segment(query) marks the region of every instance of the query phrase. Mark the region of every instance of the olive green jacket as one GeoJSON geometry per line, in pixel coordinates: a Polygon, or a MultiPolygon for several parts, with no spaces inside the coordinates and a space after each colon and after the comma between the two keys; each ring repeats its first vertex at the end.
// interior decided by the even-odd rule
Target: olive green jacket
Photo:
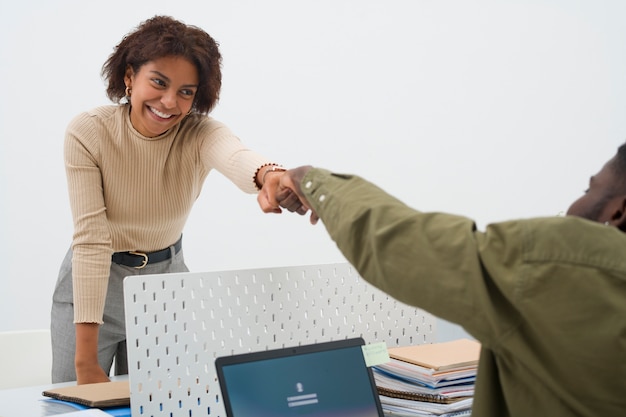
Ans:
{"type": "Polygon", "coordinates": [[[473,417],[540,416],[626,416],[626,235],[616,228],[573,217],[541,218],[490,224],[484,232],[477,231],[473,221],[460,216],[416,211],[361,178],[312,168],[300,184],[307,198],[341,251],[364,279],[401,301],[424,309],[439,317],[461,325],[482,344],[473,410],[473,417]]]}

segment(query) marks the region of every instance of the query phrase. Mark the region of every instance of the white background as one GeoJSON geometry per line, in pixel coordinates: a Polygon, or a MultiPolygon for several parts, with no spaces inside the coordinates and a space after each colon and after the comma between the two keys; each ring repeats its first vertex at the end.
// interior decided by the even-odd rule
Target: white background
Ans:
{"type": "MultiPolygon", "coordinates": [[[[223,87],[220,103],[212,115],[230,126],[248,146],[287,166],[310,164],[365,176],[415,208],[463,214],[475,219],[481,229],[489,222],[512,218],[556,215],[581,194],[589,179],[626,138],[626,2],[594,0],[489,1],[485,0],[407,0],[119,1],[95,2],[62,0],[5,2],[0,5],[0,263],[2,270],[0,297],[0,331],[48,327],[52,293],[59,266],[71,240],[72,228],[62,157],[63,134],[68,121],[79,112],[107,103],[100,67],[124,34],[154,14],[167,14],[205,29],[220,43],[223,56],[223,87]]],[[[244,194],[217,173],[211,173],[184,231],[185,256],[192,272],[315,264],[345,261],[321,225],[312,227],[306,219],[292,214],[262,215],[254,196],[244,194]]]]}

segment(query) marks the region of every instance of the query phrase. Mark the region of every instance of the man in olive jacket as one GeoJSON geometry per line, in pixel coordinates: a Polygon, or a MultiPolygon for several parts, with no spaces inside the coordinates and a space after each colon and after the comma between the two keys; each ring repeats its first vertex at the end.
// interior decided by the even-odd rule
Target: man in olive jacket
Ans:
{"type": "Polygon", "coordinates": [[[320,219],[342,252],[363,278],[402,302],[422,308],[442,318],[461,325],[482,344],[472,415],[477,417],[536,416],[626,416],[626,233],[626,143],[591,179],[584,195],[570,206],[567,216],[508,221],[489,225],[484,232],[478,231],[473,221],[464,217],[440,213],[423,213],[409,207],[358,176],[338,174],[312,167],[302,167],[288,171],[281,179],[283,208],[303,214],[310,208],[312,224],[320,219]]]}

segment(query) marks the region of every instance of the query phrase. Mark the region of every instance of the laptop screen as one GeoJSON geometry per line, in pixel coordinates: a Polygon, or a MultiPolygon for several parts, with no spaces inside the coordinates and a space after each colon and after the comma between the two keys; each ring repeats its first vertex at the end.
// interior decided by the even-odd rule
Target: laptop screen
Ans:
{"type": "Polygon", "coordinates": [[[379,417],[383,415],[371,370],[366,365],[361,347],[364,343],[362,337],[330,342],[222,357],[216,359],[216,368],[225,409],[228,417],[286,417],[297,416],[320,417],[379,417]]]}

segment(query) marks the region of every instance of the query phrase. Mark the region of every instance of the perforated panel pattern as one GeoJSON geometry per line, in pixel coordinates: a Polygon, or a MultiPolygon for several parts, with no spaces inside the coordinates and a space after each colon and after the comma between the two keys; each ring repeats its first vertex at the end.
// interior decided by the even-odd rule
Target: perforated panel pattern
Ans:
{"type": "Polygon", "coordinates": [[[124,281],[132,416],[166,416],[170,417],[225,416],[213,361],[218,356],[362,336],[368,344],[383,341],[389,346],[428,343],[435,342],[435,318],[421,310],[399,302],[362,280],[348,263],[325,265],[217,272],[134,276],[124,281]]]}

